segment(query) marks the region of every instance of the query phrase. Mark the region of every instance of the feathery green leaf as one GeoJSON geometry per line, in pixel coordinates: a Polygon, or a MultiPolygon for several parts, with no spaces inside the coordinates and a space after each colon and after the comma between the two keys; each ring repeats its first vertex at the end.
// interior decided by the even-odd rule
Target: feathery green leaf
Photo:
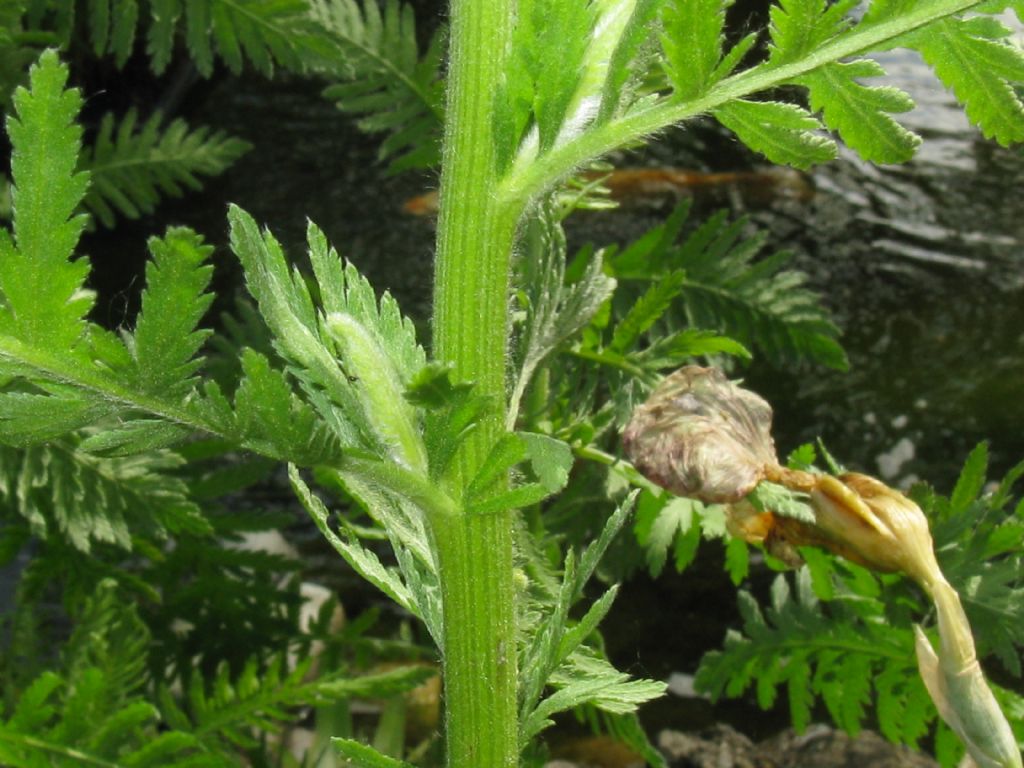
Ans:
{"type": "Polygon", "coordinates": [[[820,305],[818,297],[804,286],[806,275],[783,267],[792,256],[782,251],[759,261],[753,260],[764,244],[763,235],[740,241],[739,236],[745,222],[743,218],[728,225],[720,214],[709,220],[694,232],[674,255],[673,263],[686,271],[687,279],[682,295],[691,325],[698,327],[716,327],[741,342],[758,346],[777,365],[788,359],[807,359],[840,369],[847,366],[846,357],[836,340],[838,331],[820,305]]]}
{"type": "Polygon", "coordinates": [[[234,395],[234,424],[240,440],[263,455],[309,464],[325,462],[337,455],[337,441],[311,407],[295,395],[283,373],[271,367],[266,357],[250,349],[244,349],[241,355],[243,377],[234,395]]]}
{"type": "MultiPolygon", "coordinates": [[[[133,51],[136,37],[141,35],[140,26],[146,26],[146,48],[153,71],[162,75],[172,58],[177,34],[181,33],[197,68],[204,77],[211,77],[216,57],[222,60],[233,73],[240,73],[246,60],[264,75],[272,75],[277,66],[299,72],[318,66],[330,52],[322,31],[309,17],[309,0],[154,0],[141,4],[136,0],[87,0],[85,7],[91,44],[95,55],[113,54],[117,66],[122,68],[133,51]]],[[[70,28],[73,19],[69,16],[66,24],[70,28]]]]}
{"type": "Polygon", "coordinates": [[[525,445],[526,455],[534,471],[544,488],[550,493],[557,493],[567,484],[574,460],[571,448],[564,442],[546,435],[521,431],[518,435],[525,445]]]}
{"type": "Polygon", "coordinates": [[[325,538],[356,572],[371,584],[379,589],[398,605],[409,611],[414,615],[420,615],[413,596],[399,574],[394,569],[386,568],[374,553],[362,547],[355,536],[350,534],[343,538],[333,531],[330,525],[330,514],[320,499],[310,491],[294,466],[289,466],[289,474],[293,489],[325,538]]]}
{"type": "Polygon", "coordinates": [[[301,71],[307,67],[310,48],[316,49],[317,30],[309,22],[307,0],[185,0],[184,7],[186,43],[199,71],[208,78],[212,73],[214,51],[234,73],[240,72],[247,59],[260,73],[271,76],[276,65],[295,71],[301,71]]]}
{"type": "Polygon", "coordinates": [[[338,754],[355,768],[412,768],[411,764],[405,762],[383,754],[372,747],[351,739],[336,737],[331,740],[338,754]]]}
{"type": "Polygon", "coordinates": [[[853,22],[846,16],[852,8],[858,4],[858,0],[841,0],[831,3],[826,0],[780,0],[777,5],[773,5],[770,10],[771,25],[770,30],[771,38],[770,65],[781,65],[805,56],[848,29],[853,22]]]}
{"type": "Polygon", "coordinates": [[[342,698],[392,696],[405,693],[437,673],[428,667],[414,667],[361,676],[353,676],[343,670],[311,679],[312,658],[307,658],[290,668],[285,653],[274,655],[265,666],[256,658],[250,657],[239,673],[234,673],[223,663],[207,685],[201,675],[193,675],[186,692],[191,723],[188,729],[211,751],[255,748],[263,734],[280,731],[294,716],[292,710],[299,706],[323,705],[342,698]]]}
{"type": "Polygon", "coordinates": [[[524,247],[525,252],[519,262],[519,300],[526,310],[523,326],[518,335],[513,363],[518,370],[510,399],[507,423],[512,428],[518,415],[519,403],[538,367],[561,345],[578,333],[591,319],[615,289],[615,280],[604,274],[601,254],[590,254],[583,276],[571,285],[565,285],[566,245],[564,233],[551,204],[545,204],[527,226],[524,247]]]}
{"type": "Polygon", "coordinates": [[[139,3],[135,0],[88,0],[90,34],[94,52],[98,57],[110,53],[114,56],[117,67],[123,67],[133,50],[136,35],[139,13],[139,3]]]}
{"type": "Polygon", "coordinates": [[[879,163],[904,163],[912,157],[920,143],[920,137],[899,125],[889,114],[910,111],[914,106],[913,100],[904,92],[892,87],[868,87],[859,83],[858,79],[885,75],[884,69],[871,59],[858,59],[848,63],[838,63],[826,66],[795,81],[808,88],[811,109],[820,113],[826,125],[839,133],[844,142],[866,160],[879,163]]]}
{"type": "Polygon", "coordinates": [[[41,768],[55,764],[145,768],[202,768],[224,765],[212,755],[205,754],[198,739],[191,734],[160,728],[159,711],[141,696],[144,678],[145,648],[151,637],[130,602],[123,599],[112,580],[104,580],[86,602],[74,634],[66,647],[62,675],[52,671],[43,672],[22,694],[10,719],[0,721],[0,762],[20,768],[41,768]]]}
{"type": "MultiPolygon", "coordinates": [[[[586,704],[608,712],[623,713],[634,711],[637,705],[664,692],[664,684],[643,680],[633,680],[613,668],[599,653],[585,644],[609,610],[617,590],[609,589],[584,614],[578,622],[569,621],[569,611],[580,598],[601,557],[631,511],[636,494],[631,494],[610,517],[597,540],[584,551],[578,562],[571,550],[567,555],[560,585],[548,597],[531,599],[525,610],[530,622],[540,622],[520,649],[520,742],[524,746],[538,733],[551,725],[550,714],[586,704]],[[546,698],[541,698],[546,685],[557,689],[546,698]]],[[[545,569],[543,563],[533,563],[537,568],[545,569]]]]}
{"type": "MultiPolygon", "coordinates": [[[[260,233],[255,221],[240,209],[233,207],[229,210],[232,248],[242,261],[248,286],[275,338],[275,347],[294,367],[294,372],[321,415],[335,432],[343,446],[359,446],[385,455],[397,446],[388,446],[374,424],[373,404],[359,382],[358,373],[347,371],[335,355],[335,342],[323,326],[324,316],[318,310],[301,275],[288,269],[280,246],[270,233],[260,233]]],[[[386,295],[378,303],[371,287],[351,266],[344,267],[319,230],[309,225],[310,255],[319,284],[324,312],[350,315],[369,335],[369,339],[388,360],[392,375],[400,377],[399,393],[425,363],[425,353],[417,344],[411,322],[401,316],[393,299],[386,295]]]]}
{"type": "Polygon", "coordinates": [[[639,339],[666,311],[681,292],[686,276],[684,270],[675,270],[668,273],[652,285],[632,306],[623,318],[616,324],[611,341],[608,347],[612,352],[623,353],[633,346],[639,339]]]}
{"type": "MultiPolygon", "coordinates": [[[[710,351],[744,355],[747,347],[756,347],[776,364],[803,359],[839,368],[846,367],[846,358],[836,340],[838,331],[820,305],[817,295],[805,288],[806,275],[784,267],[792,255],[782,252],[757,259],[765,241],[761,233],[745,239],[741,237],[747,220],[727,221],[725,212],[716,213],[677,245],[689,208],[683,203],[666,223],[651,230],[610,261],[613,273],[634,278],[623,285],[632,285],[638,280],[654,282],[651,296],[657,296],[669,276],[684,276],[678,299],[670,306],[660,302],[669,329],[687,326],[680,337],[667,334],[630,359],[654,371],[680,358],[672,354],[677,343],[681,353],[691,344],[700,344],[700,338],[686,333],[710,327],[736,341],[711,342],[710,351]]],[[[621,292],[615,299],[627,303],[629,316],[639,312],[636,295],[621,292]]]]}
{"type": "Polygon", "coordinates": [[[653,54],[645,54],[645,45],[652,34],[655,18],[664,0],[635,0],[630,9],[630,3],[610,4],[620,6],[612,12],[623,13],[631,10],[628,20],[620,27],[618,43],[608,62],[603,90],[600,99],[600,110],[594,123],[599,124],[629,109],[632,99],[640,89],[640,81],[650,67],[653,54]]]}
{"type": "Polygon", "coordinates": [[[217,131],[210,133],[204,126],[191,131],[183,120],[177,119],[164,126],[162,114],[156,113],[137,128],[137,114],[132,109],[118,123],[110,113],[104,115],[93,145],[86,148],[79,161],[79,169],[89,172],[92,183],[82,204],[105,226],[112,227],[118,215],[133,219],[153,212],[162,196],[181,197],[186,190],[199,190],[202,185],[199,177],[219,175],[249,149],[250,144],[217,131]]]}

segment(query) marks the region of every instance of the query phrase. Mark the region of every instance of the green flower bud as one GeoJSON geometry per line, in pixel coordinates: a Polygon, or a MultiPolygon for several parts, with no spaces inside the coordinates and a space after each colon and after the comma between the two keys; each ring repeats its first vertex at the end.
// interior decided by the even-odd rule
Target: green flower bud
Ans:
{"type": "Polygon", "coordinates": [[[326,320],[326,328],[338,345],[344,369],[353,377],[370,424],[393,458],[408,468],[425,475],[428,467],[427,453],[417,424],[415,410],[404,396],[404,385],[390,358],[381,347],[377,338],[354,317],[346,313],[331,313],[326,320]]]}

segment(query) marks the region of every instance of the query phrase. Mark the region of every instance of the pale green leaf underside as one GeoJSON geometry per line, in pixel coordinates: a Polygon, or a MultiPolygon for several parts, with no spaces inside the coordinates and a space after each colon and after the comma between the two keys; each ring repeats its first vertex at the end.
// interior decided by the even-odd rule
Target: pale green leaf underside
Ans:
{"type": "Polygon", "coordinates": [[[209,524],[189,497],[186,485],[170,474],[182,461],[174,454],[154,450],[145,455],[132,457],[102,457],[88,454],[72,439],[65,439],[46,446],[36,446],[21,450],[0,447],[0,496],[27,521],[35,534],[43,538],[60,536],[78,550],[88,553],[95,544],[111,544],[130,551],[132,531],[147,530],[158,536],[174,533],[206,534],[211,531],[209,524]]]}
{"type": "Polygon", "coordinates": [[[714,113],[717,119],[736,134],[744,144],[766,156],[772,162],[805,168],[834,159],[838,153],[834,141],[820,131],[823,127],[819,121],[800,107],[785,102],[736,100],[719,107],[714,113]]]}
{"type": "Polygon", "coordinates": [[[243,263],[248,287],[275,337],[275,346],[289,363],[310,399],[343,446],[356,447],[382,455],[404,455],[416,447],[416,436],[408,434],[411,425],[401,393],[426,363],[425,351],[417,344],[413,324],[402,316],[394,299],[386,293],[378,300],[371,286],[351,264],[344,264],[319,230],[310,224],[308,231],[309,251],[322,305],[315,304],[303,276],[288,267],[280,246],[269,232],[260,232],[256,222],[242,210],[232,206],[229,211],[232,247],[243,263]],[[331,318],[337,321],[343,318],[358,332],[350,341],[361,346],[347,348],[350,356],[363,349],[367,354],[351,358],[351,371],[342,359],[331,318]],[[382,408],[380,387],[371,387],[371,379],[379,375],[394,378],[392,389],[397,393],[391,406],[402,414],[382,408]],[[378,355],[387,363],[360,375],[359,365],[378,355]],[[398,433],[405,436],[402,443],[396,442],[398,433]]]}

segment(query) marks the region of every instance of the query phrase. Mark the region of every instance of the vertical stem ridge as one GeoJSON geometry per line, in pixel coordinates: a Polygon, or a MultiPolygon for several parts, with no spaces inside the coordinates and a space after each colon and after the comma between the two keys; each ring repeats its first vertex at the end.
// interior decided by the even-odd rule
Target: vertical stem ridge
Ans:
{"type": "MultiPolygon", "coordinates": [[[[452,364],[457,378],[475,383],[477,393],[491,396],[498,407],[474,430],[456,458],[447,489],[457,499],[503,431],[508,321],[509,266],[518,211],[499,204],[494,160],[493,101],[504,70],[514,5],[513,0],[452,0],[447,106],[438,226],[433,325],[435,358],[452,364]]],[[[449,768],[514,768],[518,761],[517,685],[511,512],[486,516],[462,515],[434,517],[432,530],[438,553],[443,606],[445,697],[449,768]]]]}

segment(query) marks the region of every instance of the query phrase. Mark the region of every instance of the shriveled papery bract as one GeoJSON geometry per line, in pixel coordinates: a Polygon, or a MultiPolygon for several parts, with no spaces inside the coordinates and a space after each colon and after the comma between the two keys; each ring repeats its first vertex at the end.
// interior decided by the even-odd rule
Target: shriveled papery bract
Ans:
{"type": "Polygon", "coordinates": [[[710,503],[725,504],[730,532],[749,542],[760,544],[789,563],[798,563],[797,546],[818,546],[866,567],[883,572],[902,572],[918,583],[935,603],[940,637],[938,654],[918,627],[916,648],[920,672],[941,716],[964,742],[971,757],[980,768],[1020,768],[1023,762],[1016,741],[980,670],[969,625],[958,597],[939,569],[926,516],[913,501],[873,477],[849,472],[837,476],[787,469],[779,464],[770,433],[772,410],[763,399],[731,382],[718,369],[687,366],[669,376],[635,412],[624,433],[624,447],[632,462],[648,479],[674,493],[710,503]],[[761,482],[777,483],[806,499],[814,518],[813,522],[753,503],[748,498],[761,482]]]}

